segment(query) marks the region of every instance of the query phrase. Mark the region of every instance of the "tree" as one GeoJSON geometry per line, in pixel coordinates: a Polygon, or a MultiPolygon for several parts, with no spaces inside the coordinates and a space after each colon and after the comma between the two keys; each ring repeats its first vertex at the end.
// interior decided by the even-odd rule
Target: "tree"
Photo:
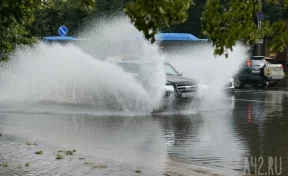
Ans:
{"type": "MultiPolygon", "coordinates": [[[[159,28],[166,28],[183,32],[194,31],[199,36],[201,28],[204,35],[206,35],[215,47],[215,54],[227,54],[228,50],[233,48],[237,41],[246,42],[248,45],[256,43],[260,38],[269,38],[272,42],[271,49],[278,52],[288,45],[288,33],[287,29],[288,7],[288,0],[249,0],[245,1],[233,0],[207,0],[205,5],[203,1],[197,0],[194,1],[200,6],[191,6],[194,5],[192,0],[159,0],[155,1],[145,0],[112,0],[110,1],[98,0],[96,6],[100,13],[105,13],[112,14],[119,11],[125,6],[124,10],[137,29],[143,32],[145,37],[153,43],[155,41],[154,36],[159,30],[159,28]],[[256,14],[262,7],[265,15],[261,30],[258,29],[257,24],[256,14]],[[201,23],[202,25],[199,29],[201,12],[203,8],[201,23]],[[197,30],[192,27],[194,25],[197,30]],[[189,16],[189,21],[186,21],[189,16]]],[[[10,52],[19,44],[32,44],[35,36],[41,37],[45,35],[55,35],[59,26],[65,23],[74,34],[77,31],[86,18],[95,15],[95,0],[44,0],[2,0],[0,6],[0,52],[6,54],[10,52]],[[34,21],[35,17],[38,20],[34,21]]]]}
{"type": "Polygon", "coordinates": [[[261,9],[262,5],[264,7],[276,5],[281,6],[287,11],[287,5],[285,5],[287,0],[282,1],[278,0],[264,0],[259,2],[258,0],[241,1],[235,0],[229,0],[226,6],[223,6],[219,0],[208,0],[206,6],[204,13],[203,11],[202,25],[204,33],[207,34],[215,47],[215,54],[221,55],[221,54],[225,53],[227,57],[227,51],[235,46],[237,41],[245,41],[248,45],[256,43],[259,39],[266,38],[271,38],[271,50],[276,52],[282,50],[288,43],[288,33],[286,29],[286,21],[280,17],[276,19],[274,18],[263,20],[261,29],[258,29],[256,15],[261,9]]]}
{"type": "Polygon", "coordinates": [[[110,1],[104,0],[97,0],[96,3],[97,14],[100,14],[100,17],[103,14],[107,16],[117,14],[123,12],[123,10],[127,3],[131,1],[132,0],[108,0],[110,1]]]}
{"type": "MultiPolygon", "coordinates": [[[[33,35],[32,37],[30,31],[31,29],[31,24],[35,21],[35,16],[39,11],[39,16],[42,21],[41,27],[45,27],[45,24],[47,24],[49,18],[45,18],[43,13],[41,17],[41,12],[45,7],[49,5],[54,5],[52,0],[41,1],[43,0],[1,0],[0,7],[0,39],[1,37],[0,46],[0,54],[5,56],[0,59],[3,60],[8,60],[7,54],[13,51],[16,46],[22,44],[31,44],[35,42],[33,35]]],[[[82,0],[80,1],[74,0],[73,5],[84,8],[90,8],[95,6],[95,0],[82,0]]]]}
{"type": "Polygon", "coordinates": [[[145,37],[153,43],[155,40],[154,36],[158,31],[159,27],[164,25],[168,27],[174,24],[177,24],[185,22],[188,16],[187,12],[189,8],[193,3],[192,0],[159,0],[155,1],[145,0],[136,0],[136,1],[128,3],[125,9],[125,13],[129,16],[132,22],[138,30],[142,31],[145,37]]]}
{"type": "Polygon", "coordinates": [[[81,1],[75,0],[50,0],[47,4],[42,4],[42,8],[38,9],[35,13],[35,18],[37,19],[33,23],[29,28],[31,32],[31,36],[40,37],[52,35],[58,35],[57,33],[59,26],[64,25],[69,28],[69,33],[73,35],[77,32],[84,22],[86,18],[90,16],[95,12],[95,8],[87,8],[87,6],[83,6],[81,1]]]}
{"type": "MultiPolygon", "coordinates": [[[[245,1],[233,0],[207,0],[202,16],[201,22],[202,26],[202,32],[212,41],[216,55],[221,55],[225,53],[226,57],[229,49],[232,50],[238,41],[246,42],[247,45],[255,44],[259,39],[266,38],[271,38],[271,50],[276,52],[281,50],[288,45],[288,34],[286,21],[287,19],[288,0],[249,0],[245,1]],[[283,13],[276,19],[271,14],[271,19],[263,21],[261,30],[258,29],[256,15],[261,8],[263,4],[263,10],[265,6],[276,5],[283,13]]],[[[153,1],[137,0],[134,2],[129,3],[125,10],[127,14],[136,28],[143,32],[145,37],[152,42],[154,42],[154,35],[161,26],[165,25],[169,27],[174,24],[183,23],[187,18],[187,11],[193,3],[189,0],[165,0],[153,1]]]]}
{"type": "Polygon", "coordinates": [[[159,29],[163,32],[169,32],[186,33],[190,33],[198,37],[199,38],[205,38],[208,36],[203,35],[202,31],[201,22],[202,12],[203,12],[205,7],[206,1],[200,0],[194,0],[195,5],[191,6],[188,11],[188,15],[187,20],[183,23],[172,25],[169,29],[166,25],[159,29]]]}
{"type": "Polygon", "coordinates": [[[35,9],[39,8],[41,1],[33,0],[2,0],[0,4],[0,39],[1,37],[0,44],[0,54],[4,55],[3,59],[7,59],[6,53],[12,52],[16,44],[29,44],[33,42],[32,38],[27,38],[28,32],[25,25],[31,24],[34,19],[34,13],[35,9]]]}

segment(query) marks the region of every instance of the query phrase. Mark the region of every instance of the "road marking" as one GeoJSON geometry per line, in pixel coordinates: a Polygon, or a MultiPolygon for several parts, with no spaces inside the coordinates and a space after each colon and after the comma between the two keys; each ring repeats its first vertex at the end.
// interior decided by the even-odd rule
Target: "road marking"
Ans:
{"type": "Polygon", "coordinates": [[[271,101],[266,101],[256,100],[242,99],[233,99],[236,101],[244,101],[253,102],[266,103],[277,104],[281,104],[283,103],[279,103],[271,101]]]}

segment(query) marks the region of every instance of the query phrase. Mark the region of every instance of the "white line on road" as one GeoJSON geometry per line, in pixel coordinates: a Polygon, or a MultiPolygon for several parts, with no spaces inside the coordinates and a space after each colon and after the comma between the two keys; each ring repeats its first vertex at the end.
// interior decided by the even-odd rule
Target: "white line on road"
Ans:
{"type": "Polygon", "coordinates": [[[277,104],[281,104],[283,103],[279,103],[271,101],[266,101],[256,100],[242,99],[233,99],[236,101],[244,101],[253,102],[266,103],[277,104]]]}

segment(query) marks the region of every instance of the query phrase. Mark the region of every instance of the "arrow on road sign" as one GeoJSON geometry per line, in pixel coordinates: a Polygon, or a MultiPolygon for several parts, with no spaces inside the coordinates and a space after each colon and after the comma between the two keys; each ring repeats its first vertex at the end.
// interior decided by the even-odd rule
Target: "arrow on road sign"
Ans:
{"type": "Polygon", "coordinates": [[[65,26],[60,26],[58,29],[58,31],[59,35],[64,36],[66,36],[68,33],[68,28],[65,26]]]}

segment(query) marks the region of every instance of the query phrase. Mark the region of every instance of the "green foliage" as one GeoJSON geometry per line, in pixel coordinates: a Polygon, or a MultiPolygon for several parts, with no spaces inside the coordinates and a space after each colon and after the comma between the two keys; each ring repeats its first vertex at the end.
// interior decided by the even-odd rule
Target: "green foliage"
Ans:
{"type": "Polygon", "coordinates": [[[30,44],[34,42],[34,38],[28,37],[28,31],[26,28],[26,26],[31,24],[34,19],[34,11],[41,5],[41,1],[37,0],[1,0],[0,7],[0,39],[1,37],[0,44],[0,52],[4,57],[0,59],[8,59],[6,54],[10,52],[14,49],[16,45],[23,44],[30,44]]]}
{"type": "Polygon", "coordinates": [[[158,31],[159,27],[164,25],[170,27],[171,25],[185,22],[188,16],[187,11],[193,2],[190,0],[159,0],[155,1],[145,0],[135,0],[137,1],[128,3],[125,9],[125,12],[138,30],[143,32],[146,39],[150,40],[153,43],[155,40],[154,36],[158,31]]]}
{"type": "Polygon", "coordinates": [[[135,170],[135,173],[141,173],[143,171],[139,170],[135,170]]]}
{"type": "Polygon", "coordinates": [[[187,20],[183,23],[173,25],[169,28],[165,26],[161,27],[160,30],[162,32],[167,32],[186,33],[190,33],[200,38],[206,38],[206,36],[204,36],[202,32],[201,23],[202,11],[203,11],[205,7],[206,1],[200,0],[194,0],[192,1],[196,4],[192,6],[191,6],[188,11],[188,16],[187,20]]]}
{"type": "Polygon", "coordinates": [[[83,163],[86,165],[92,165],[96,163],[88,162],[83,163]]]}
{"type": "Polygon", "coordinates": [[[87,17],[91,16],[95,11],[95,4],[90,4],[95,0],[84,1],[74,0],[51,0],[44,4],[35,12],[35,16],[36,20],[34,22],[29,28],[32,36],[36,36],[39,38],[45,36],[54,35],[58,35],[57,31],[58,31],[59,26],[64,25],[68,27],[69,31],[69,35],[72,35],[76,33],[82,25],[87,17]],[[89,4],[88,6],[84,4],[89,4]]]}
{"type": "Polygon", "coordinates": [[[79,0],[75,1],[78,2],[75,4],[73,5],[78,5],[76,4],[78,3],[79,5],[79,1],[81,6],[83,9],[83,7],[87,9],[94,9],[96,1],[95,3],[95,0],[84,0],[80,1],[79,0]]]}
{"type": "MultiPolygon", "coordinates": [[[[254,1],[248,1],[230,0],[228,4],[228,8],[226,8],[221,4],[219,0],[208,0],[207,2],[205,11],[203,12],[202,25],[203,30],[205,35],[208,35],[210,39],[215,47],[215,54],[222,55],[225,51],[227,55],[227,49],[232,49],[233,46],[235,46],[236,42],[243,39],[247,41],[248,44],[252,43],[261,38],[261,31],[258,31],[257,26],[254,21],[255,15],[259,9],[259,5],[254,1]]],[[[265,24],[262,25],[265,26],[265,24]]]]}
{"type": "Polygon", "coordinates": [[[226,1],[227,4],[222,4],[220,0],[208,0],[206,6],[205,10],[203,11],[202,24],[203,31],[209,38],[213,42],[213,46],[215,46],[215,55],[222,55],[224,52],[227,58],[229,48],[231,50],[235,45],[237,41],[245,41],[248,45],[257,43],[258,40],[264,38],[268,38],[272,39],[271,48],[275,52],[282,50],[288,43],[288,34],[286,30],[286,22],[280,18],[282,17],[277,15],[269,13],[273,16],[273,20],[266,16],[262,22],[262,26],[261,29],[258,29],[256,16],[257,12],[261,10],[262,4],[264,8],[264,5],[269,6],[269,7],[274,5],[274,10],[278,9],[278,13],[280,9],[287,12],[287,8],[288,0],[281,1],[279,0],[271,0],[261,1],[261,4],[259,4],[258,0],[250,0],[246,1],[232,0],[226,1]]]}
{"type": "Polygon", "coordinates": [[[79,25],[82,21],[81,20],[89,14],[94,9],[95,5],[95,0],[48,0],[44,1],[34,0],[1,0],[0,7],[0,60],[8,60],[8,54],[14,50],[17,45],[28,45],[33,44],[36,40],[35,36],[38,37],[51,34],[56,30],[57,33],[56,25],[58,29],[58,27],[68,21],[67,25],[72,31],[79,27],[79,25]]]}
{"type": "Polygon", "coordinates": [[[43,152],[41,151],[36,151],[35,154],[39,155],[43,155],[43,152]]]}
{"type": "Polygon", "coordinates": [[[61,155],[59,154],[57,154],[56,158],[57,160],[61,160],[65,158],[61,155]]]}
{"type": "Polygon", "coordinates": [[[73,155],[73,152],[69,150],[68,150],[64,153],[67,155],[73,155]]]}
{"type": "Polygon", "coordinates": [[[26,145],[30,146],[31,145],[37,146],[37,144],[35,143],[31,144],[33,143],[26,141],[26,145]]]}
{"type": "Polygon", "coordinates": [[[8,163],[2,163],[4,164],[0,164],[0,166],[8,168],[7,167],[9,166],[8,163]]]}
{"type": "Polygon", "coordinates": [[[108,168],[108,166],[106,165],[95,165],[91,167],[95,169],[98,168],[108,168]]]}
{"type": "MultiPolygon", "coordinates": [[[[221,0],[207,0],[205,7],[202,14],[201,24],[203,34],[207,36],[215,48],[215,55],[220,55],[224,54],[228,57],[228,50],[232,50],[236,43],[237,42],[245,42],[248,46],[256,43],[261,39],[266,38],[271,39],[271,50],[275,52],[283,50],[288,44],[288,36],[286,19],[288,19],[288,0],[250,0],[246,1],[232,0],[225,1],[221,0]],[[264,19],[261,25],[261,29],[258,29],[256,14],[261,10],[264,12],[264,19]]],[[[133,2],[129,3],[125,9],[126,14],[129,16],[132,22],[138,30],[143,31],[145,37],[153,43],[154,41],[154,36],[158,31],[159,27],[165,31],[178,32],[186,32],[200,34],[194,31],[191,27],[193,22],[198,21],[192,19],[195,15],[199,19],[201,15],[197,14],[197,10],[201,12],[204,6],[203,1],[195,1],[199,5],[197,9],[190,6],[193,1],[180,1],[174,0],[168,1],[164,0],[154,1],[136,0],[133,2]],[[187,12],[188,8],[189,20],[184,24],[178,24],[185,21],[187,17],[187,12]]],[[[196,23],[195,28],[200,28],[200,24],[196,23]]]]}
{"type": "Polygon", "coordinates": [[[254,44],[260,39],[265,38],[271,39],[271,50],[276,51],[283,50],[288,44],[288,36],[286,19],[288,19],[288,0],[260,0],[260,5],[258,0],[249,0],[245,1],[233,0],[209,0],[205,1],[199,0],[159,0],[155,1],[145,0],[113,0],[109,1],[103,0],[65,0],[48,0],[44,1],[32,0],[2,0],[0,6],[0,59],[7,60],[7,55],[14,50],[16,45],[25,44],[34,44],[36,38],[51,35],[58,35],[57,30],[59,26],[64,25],[69,28],[69,35],[75,34],[87,20],[100,14],[108,15],[121,13],[124,7],[124,12],[130,19],[137,29],[143,32],[145,37],[153,43],[155,41],[154,36],[159,30],[174,32],[187,32],[202,37],[207,36],[214,45],[216,55],[227,54],[228,50],[232,50],[238,40],[244,42],[249,45],[254,44]],[[262,28],[258,30],[256,15],[261,8],[264,13],[264,19],[262,23],[262,28]],[[191,6],[193,2],[195,2],[196,6],[191,6]]]}
{"type": "Polygon", "coordinates": [[[118,14],[122,12],[126,4],[132,0],[101,0],[97,0],[96,2],[96,6],[97,14],[101,16],[102,15],[108,16],[111,15],[118,14]]]}
{"type": "Polygon", "coordinates": [[[75,148],[74,150],[58,150],[59,153],[62,152],[66,154],[67,155],[73,155],[74,152],[76,152],[75,148]]]}

